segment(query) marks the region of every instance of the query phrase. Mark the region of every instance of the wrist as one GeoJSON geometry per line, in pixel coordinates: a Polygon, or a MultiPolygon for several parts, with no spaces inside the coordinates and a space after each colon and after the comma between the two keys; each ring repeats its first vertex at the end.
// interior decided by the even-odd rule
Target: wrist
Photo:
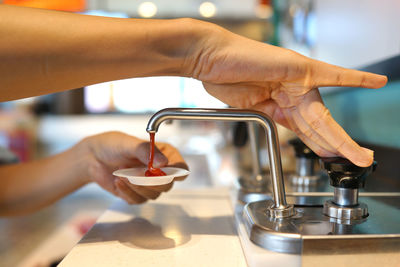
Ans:
{"type": "Polygon", "coordinates": [[[195,69],[199,66],[199,62],[206,58],[206,54],[215,48],[218,44],[218,40],[224,40],[223,34],[228,32],[223,28],[211,23],[189,18],[179,18],[181,19],[163,20],[135,20],[132,25],[131,29],[137,33],[138,26],[143,30],[139,34],[139,40],[136,35],[132,33],[133,39],[131,40],[136,49],[146,51],[150,48],[150,54],[135,52],[129,62],[135,63],[135,61],[140,60],[142,66],[141,71],[145,73],[139,73],[138,76],[161,76],[165,75],[172,76],[177,76],[194,77],[195,69]],[[139,41],[146,39],[143,49],[139,41]],[[151,68],[146,68],[146,62],[151,63],[151,68]],[[140,59],[141,56],[146,56],[146,59],[140,59]]]}
{"type": "Polygon", "coordinates": [[[211,23],[193,19],[182,19],[181,23],[186,27],[190,29],[190,42],[187,43],[186,48],[186,52],[183,64],[181,68],[181,76],[190,77],[198,79],[202,69],[212,66],[211,62],[215,52],[217,49],[221,49],[229,38],[230,32],[221,27],[211,23]]]}
{"type": "MultiPolygon", "coordinates": [[[[152,69],[150,73],[145,73],[144,76],[167,75],[192,77],[192,68],[198,55],[201,54],[206,40],[215,25],[202,21],[189,18],[180,18],[182,19],[162,20],[157,20],[145,21],[143,24],[148,39],[145,45],[151,47],[151,53],[152,63],[156,60],[157,69],[152,69]]],[[[143,23],[140,19],[139,24],[143,23]]]]}
{"type": "Polygon", "coordinates": [[[197,60],[198,60],[204,49],[207,38],[213,30],[213,24],[194,19],[188,18],[183,18],[174,20],[180,33],[181,37],[179,38],[174,38],[175,42],[177,42],[175,46],[176,51],[173,53],[180,54],[181,58],[178,73],[179,76],[189,77],[193,77],[192,73],[197,60]]]}
{"type": "MultiPolygon", "coordinates": [[[[208,29],[212,24],[188,18],[181,19],[159,20],[129,19],[124,19],[111,23],[106,35],[106,44],[102,46],[107,50],[101,49],[92,53],[96,60],[108,70],[105,74],[112,73],[112,79],[119,79],[135,77],[162,76],[190,76],[186,68],[188,59],[190,62],[201,49],[202,40],[206,39],[208,29]],[[109,47],[115,47],[111,51],[109,47]],[[118,73],[114,72],[118,69],[118,73]]],[[[103,78],[111,80],[108,76],[103,78]]],[[[103,36],[103,32],[99,32],[103,36]]]]}
{"type": "Polygon", "coordinates": [[[77,174],[77,178],[82,185],[86,184],[90,182],[91,182],[91,177],[90,170],[92,169],[91,166],[93,166],[93,162],[95,161],[93,156],[87,139],[84,139],[78,143],[73,147],[70,149],[72,159],[71,160],[75,162],[75,166],[74,170],[77,174]]]}

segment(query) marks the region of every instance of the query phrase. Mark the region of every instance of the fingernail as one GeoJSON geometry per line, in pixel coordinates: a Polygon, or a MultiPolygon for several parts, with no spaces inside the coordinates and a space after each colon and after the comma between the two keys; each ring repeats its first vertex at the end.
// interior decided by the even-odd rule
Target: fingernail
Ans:
{"type": "Polygon", "coordinates": [[[359,164],[357,164],[363,167],[365,167],[370,166],[373,162],[374,155],[374,151],[363,147],[361,148],[364,153],[362,154],[364,154],[360,160],[359,164]]]}
{"type": "Polygon", "coordinates": [[[375,156],[374,155],[374,151],[370,149],[366,148],[363,147],[362,149],[371,157],[375,156]]]}

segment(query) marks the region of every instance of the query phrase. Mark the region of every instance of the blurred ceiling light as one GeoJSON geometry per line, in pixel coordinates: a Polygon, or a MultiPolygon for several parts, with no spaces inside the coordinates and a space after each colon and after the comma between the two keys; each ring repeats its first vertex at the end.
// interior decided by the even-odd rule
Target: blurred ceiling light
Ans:
{"type": "Polygon", "coordinates": [[[201,16],[208,18],[213,17],[216,13],[217,9],[214,3],[208,2],[203,2],[199,7],[199,12],[201,16]]]}
{"type": "Polygon", "coordinates": [[[272,7],[269,5],[258,5],[255,10],[255,13],[257,17],[263,19],[267,19],[271,17],[273,13],[272,7]]]}
{"type": "Polygon", "coordinates": [[[152,2],[144,2],[140,4],[138,8],[138,13],[141,17],[148,18],[155,16],[155,15],[157,12],[157,6],[152,2]]]}

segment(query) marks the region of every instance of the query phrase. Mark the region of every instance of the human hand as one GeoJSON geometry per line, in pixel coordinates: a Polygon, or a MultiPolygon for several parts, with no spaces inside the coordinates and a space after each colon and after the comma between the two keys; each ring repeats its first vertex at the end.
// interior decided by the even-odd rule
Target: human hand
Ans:
{"type": "MultiPolygon", "coordinates": [[[[141,167],[147,165],[149,152],[149,142],[118,132],[109,132],[85,138],[81,143],[88,152],[88,176],[90,180],[97,183],[106,190],[123,199],[130,204],[135,204],[142,203],[150,199],[155,199],[163,192],[169,191],[173,187],[173,182],[165,185],[153,186],[140,186],[131,184],[127,179],[116,177],[112,175],[113,171],[122,168],[141,167]]],[[[156,143],[154,159],[154,167],[160,167],[167,166],[178,167],[188,169],[188,167],[180,154],[175,148],[168,144],[162,143],[156,143]]],[[[177,178],[174,180],[182,180],[185,178],[177,178]]]]}
{"type": "Polygon", "coordinates": [[[205,40],[193,55],[186,63],[187,75],[202,81],[207,92],[229,105],[233,107],[254,109],[265,113],[282,125],[292,130],[316,153],[322,157],[341,156],[347,158],[357,165],[362,166],[369,166],[373,160],[373,151],[361,147],[351,139],[336,121],[332,117],[322,100],[318,88],[328,86],[337,86],[375,88],[379,88],[385,85],[387,81],[386,76],[378,75],[339,67],[308,58],[292,51],[248,39],[219,28],[215,28],[205,36],[205,40]]]}

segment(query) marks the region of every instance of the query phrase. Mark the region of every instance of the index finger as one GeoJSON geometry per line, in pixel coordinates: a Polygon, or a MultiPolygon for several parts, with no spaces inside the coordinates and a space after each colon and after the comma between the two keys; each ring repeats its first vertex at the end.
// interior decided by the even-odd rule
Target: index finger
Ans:
{"type": "Polygon", "coordinates": [[[298,110],[303,118],[319,136],[323,137],[325,141],[329,144],[342,155],[347,158],[355,164],[359,166],[368,166],[372,164],[373,158],[373,152],[367,149],[360,147],[344,130],[332,117],[327,109],[324,105],[317,89],[313,89],[307,93],[307,96],[303,99],[306,100],[298,105],[298,110]]]}
{"type": "Polygon", "coordinates": [[[385,75],[381,75],[367,72],[344,68],[316,60],[312,60],[311,65],[309,69],[310,75],[309,79],[312,87],[337,86],[349,87],[353,87],[374,88],[372,89],[380,88],[386,85],[387,81],[387,77],[385,75]]]}

